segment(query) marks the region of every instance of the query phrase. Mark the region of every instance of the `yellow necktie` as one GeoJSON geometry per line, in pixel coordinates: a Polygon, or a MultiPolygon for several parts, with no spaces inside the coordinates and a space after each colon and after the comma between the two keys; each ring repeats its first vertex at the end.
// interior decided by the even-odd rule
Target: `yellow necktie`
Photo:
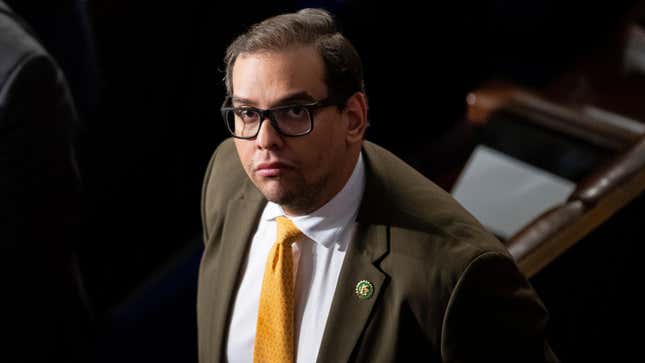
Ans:
{"type": "Polygon", "coordinates": [[[266,263],[261,292],[258,314],[254,352],[254,363],[269,363],[273,362],[286,363],[294,362],[295,353],[294,344],[294,289],[293,258],[291,244],[302,236],[302,232],[288,219],[284,217],[277,217],[277,239],[270,252],[266,263]]]}

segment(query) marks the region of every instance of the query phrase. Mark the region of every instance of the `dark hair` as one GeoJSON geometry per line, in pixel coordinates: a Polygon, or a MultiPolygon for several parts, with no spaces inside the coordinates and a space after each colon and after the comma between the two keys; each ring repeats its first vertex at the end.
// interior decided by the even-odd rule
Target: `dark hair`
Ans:
{"type": "Polygon", "coordinates": [[[269,18],[250,27],[248,31],[235,39],[227,49],[225,59],[226,69],[225,82],[228,95],[233,95],[232,74],[233,66],[238,56],[242,53],[254,53],[264,51],[279,51],[298,46],[315,46],[323,60],[325,66],[324,77],[328,92],[328,96],[343,102],[356,92],[365,92],[361,59],[354,47],[337,29],[335,22],[330,13],[321,9],[304,9],[295,13],[283,14],[269,18]]]}

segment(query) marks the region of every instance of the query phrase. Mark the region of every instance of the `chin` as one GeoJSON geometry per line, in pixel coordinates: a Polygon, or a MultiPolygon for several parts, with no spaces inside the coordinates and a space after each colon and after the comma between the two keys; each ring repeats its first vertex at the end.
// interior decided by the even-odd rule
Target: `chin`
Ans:
{"type": "Polygon", "coordinates": [[[276,178],[274,179],[254,180],[256,186],[267,200],[287,208],[300,210],[309,209],[305,207],[312,204],[312,197],[317,194],[310,188],[301,180],[294,180],[283,178],[276,178]]]}
{"type": "Polygon", "coordinates": [[[270,181],[257,186],[258,188],[267,200],[281,205],[288,201],[291,193],[287,193],[285,187],[278,181],[270,181]]]}

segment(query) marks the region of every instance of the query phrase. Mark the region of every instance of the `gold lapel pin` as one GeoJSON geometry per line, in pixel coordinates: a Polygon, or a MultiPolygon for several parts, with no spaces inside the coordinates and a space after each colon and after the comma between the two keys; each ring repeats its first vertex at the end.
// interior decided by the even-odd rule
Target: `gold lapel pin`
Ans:
{"type": "Polygon", "coordinates": [[[355,290],[355,292],[359,299],[365,300],[370,298],[373,294],[374,290],[374,287],[372,283],[366,280],[362,280],[357,283],[355,290]]]}

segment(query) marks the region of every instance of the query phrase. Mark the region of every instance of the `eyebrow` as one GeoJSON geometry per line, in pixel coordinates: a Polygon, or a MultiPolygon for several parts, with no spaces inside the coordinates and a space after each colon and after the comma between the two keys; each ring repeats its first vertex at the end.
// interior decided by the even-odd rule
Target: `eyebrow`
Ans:
{"type": "MultiPolygon", "coordinates": [[[[315,98],[306,91],[300,91],[285,96],[280,99],[270,107],[273,107],[292,104],[292,103],[305,101],[306,102],[315,102],[315,98]]],[[[234,96],[230,99],[234,102],[240,104],[255,105],[255,101],[241,97],[234,96]]]]}

